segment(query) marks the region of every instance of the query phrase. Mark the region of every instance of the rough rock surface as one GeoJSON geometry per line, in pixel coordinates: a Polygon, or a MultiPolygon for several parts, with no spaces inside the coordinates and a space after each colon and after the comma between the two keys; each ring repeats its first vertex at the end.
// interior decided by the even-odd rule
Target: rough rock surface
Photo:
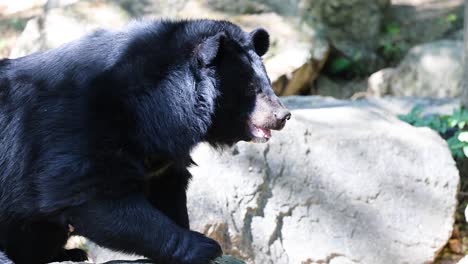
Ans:
{"type": "Polygon", "coordinates": [[[369,70],[373,70],[379,68],[382,63],[379,57],[375,52],[379,45],[379,37],[381,33],[382,24],[385,9],[389,6],[390,0],[379,0],[375,1],[361,0],[318,0],[312,1],[302,0],[299,9],[304,20],[311,25],[322,24],[326,35],[330,40],[333,46],[349,58],[358,59],[364,63],[369,70]]]}
{"type": "Polygon", "coordinates": [[[407,47],[411,47],[423,43],[431,42],[445,38],[457,32],[460,32],[463,27],[463,12],[464,0],[445,0],[441,1],[427,0],[392,0],[392,4],[385,12],[385,17],[384,24],[396,24],[400,29],[399,35],[400,47],[405,53],[407,47]]]}
{"type": "MultiPolygon", "coordinates": [[[[204,232],[222,242],[226,252],[259,263],[379,263],[383,264],[424,263],[432,261],[437,251],[444,246],[451,234],[458,182],[458,172],[445,142],[434,132],[426,128],[415,128],[385,114],[370,104],[359,106],[336,100],[333,105],[326,101],[322,104],[317,100],[306,109],[293,110],[293,119],[283,132],[275,133],[270,143],[263,145],[240,143],[222,154],[205,146],[199,147],[194,154],[194,160],[199,166],[192,169],[194,176],[189,192],[189,205],[193,228],[204,232]]],[[[288,105],[299,103],[304,107],[305,100],[291,98],[288,105]]]]}
{"type": "Polygon", "coordinates": [[[413,47],[396,69],[386,69],[371,76],[368,89],[369,93],[377,95],[382,94],[389,94],[399,96],[421,96],[444,97],[453,97],[461,95],[463,75],[463,41],[444,40],[413,47]]]}
{"type": "Polygon", "coordinates": [[[314,83],[310,91],[310,95],[330,96],[339,99],[343,99],[352,98],[357,95],[366,94],[367,84],[364,80],[358,80],[360,79],[352,80],[338,80],[329,78],[325,75],[320,75],[314,83]]]}
{"type": "Polygon", "coordinates": [[[393,68],[386,68],[372,74],[368,79],[368,88],[367,92],[369,96],[377,96],[377,97],[386,95],[391,93],[390,90],[390,79],[395,73],[395,69],[393,68]]]}

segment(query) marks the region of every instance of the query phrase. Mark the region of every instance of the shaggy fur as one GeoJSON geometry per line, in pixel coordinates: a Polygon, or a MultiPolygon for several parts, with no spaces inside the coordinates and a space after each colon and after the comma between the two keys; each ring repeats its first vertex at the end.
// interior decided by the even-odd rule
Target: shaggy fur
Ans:
{"type": "Polygon", "coordinates": [[[12,60],[0,60],[0,249],[17,264],[31,264],[70,259],[77,260],[86,259],[84,253],[78,250],[66,251],[62,248],[73,226],[74,234],[83,235],[103,246],[126,252],[139,254],[164,263],[204,264],[222,253],[218,243],[198,233],[189,230],[185,192],[191,175],[186,168],[191,165],[190,151],[196,144],[205,141],[215,146],[229,145],[241,140],[267,141],[270,136],[269,129],[282,129],[290,115],[274,94],[260,58],[268,49],[268,34],[261,28],[247,34],[235,25],[224,21],[198,20],[194,21],[165,21],[137,22],[120,31],[99,31],[58,48],[12,60]]]}

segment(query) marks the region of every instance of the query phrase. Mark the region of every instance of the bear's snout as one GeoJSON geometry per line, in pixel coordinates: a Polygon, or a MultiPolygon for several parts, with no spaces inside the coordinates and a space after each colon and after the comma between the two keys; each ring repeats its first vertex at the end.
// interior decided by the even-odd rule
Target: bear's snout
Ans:
{"type": "Polygon", "coordinates": [[[269,128],[275,130],[279,130],[283,129],[286,124],[287,120],[291,119],[291,113],[284,105],[279,99],[276,95],[267,97],[264,103],[266,103],[267,107],[265,107],[267,111],[265,113],[265,118],[264,122],[267,123],[269,128]]]}
{"type": "Polygon", "coordinates": [[[270,96],[259,95],[256,100],[256,104],[253,112],[251,115],[251,120],[255,126],[275,130],[280,130],[284,127],[286,123],[291,117],[291,113],[281,102],[278,97],[274,95],[270,96]]]}
{"type": "Polygon", "coordinates": [[[289,110],[287,108],[283,108],[273,112],[273,114],[276,120],[277,125],[275,126],[278,127],[278,130],[282,129],[285,125],[287,120],[288,120],[291,118],[291,114],[289,110]]]}

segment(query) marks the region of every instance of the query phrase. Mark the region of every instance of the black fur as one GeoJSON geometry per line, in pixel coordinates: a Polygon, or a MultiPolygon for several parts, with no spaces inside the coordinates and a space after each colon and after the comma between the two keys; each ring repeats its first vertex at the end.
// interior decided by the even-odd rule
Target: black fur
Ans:
{"type": "Polygon", "coordinates": [[[269,110],[262,109],[265,122],[256,121],[255,125],[278,123],[273,128],[281,129],[286,119],[275,120],[277,110],[286,111],[274,94],[260,58],[268,47],[268,34],[262,29],[259,34],[247,33],[231,23],[223,21],[197,20],[193,21],[167,21],[137,22],[120,31],[99,31],[58,48],[12,60],[0,60],[0,248],[17,264],[31,264],[70,259],[77,260],[84,258],[82,252],[67,252],[62,248],[67,239],[72,225],[75,234],[80,234],[104,246],[126,252],[139,254],[164,263],[204,264],[222,253],[218,243],[198,233],[189,230],[185,192],[191,176],[186,167],[191,166],[190,149],[205,140],[215,146],[232,144],[240,140],[251,140],[251,117],[259,114],[255,106],[260,99],[267,103],[269,110]]]}

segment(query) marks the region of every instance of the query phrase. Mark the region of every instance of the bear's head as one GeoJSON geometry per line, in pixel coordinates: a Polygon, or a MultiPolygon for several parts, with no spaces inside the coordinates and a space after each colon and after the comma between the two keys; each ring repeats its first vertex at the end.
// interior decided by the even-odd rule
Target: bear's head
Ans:
{"type": "Polygon", "coordinates": [[[262,57],[269,49],[269,35],[266,30],[259,28],[247,33],[241,30],[236,26],[208,38],[199,46],[198,53],[202,65],[206,65],[214,69],[216,78],[216,88],[219,94],[212,119],[212,124],[207,137],[207,141],[214,145],[225,144],[232,144],[239,141],[267,142],[271,137],[271,130],[281,130],[292,115],[274,93],[271,83],[262,61],[262,57]]]}

